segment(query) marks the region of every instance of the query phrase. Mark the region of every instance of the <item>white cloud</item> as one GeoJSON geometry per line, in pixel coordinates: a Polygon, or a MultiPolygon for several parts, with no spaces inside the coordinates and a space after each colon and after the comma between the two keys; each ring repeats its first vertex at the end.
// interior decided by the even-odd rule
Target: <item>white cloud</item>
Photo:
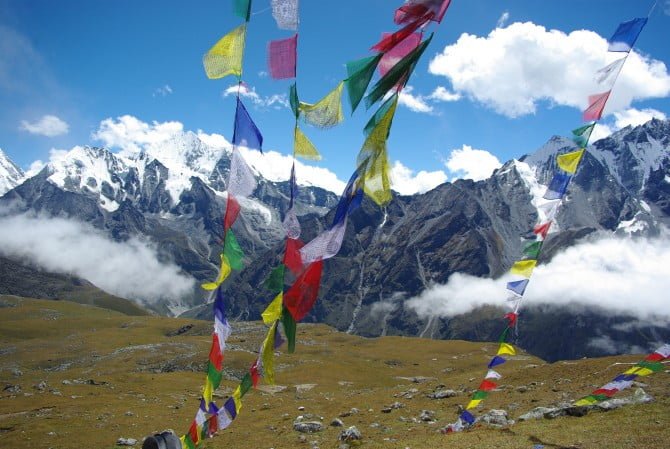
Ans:
{"type": "Polygon", "coordinates": [[[504,11],[499,18],[496,25],[496,28],[503,28],[506,24],[509,19],[509,15],[510,16],[508,11],[504,11]]]}
{"type": "MultiPolygon", "coordinates": [[[[594,78],[595,73],[618,56],[607,53],[607,41],[592,31],[580,30],[567,34],[558,30],[548,30],[541,26],[529,23],[514,23],[505,28],[493,29],[486,38],[463,33],[456,43],[448,46],[430,62],[429,69],[430,73],[447,77],[455,91],[473,99],[508,117],[515,117],[534,113],[540,101],[584,109],[589,95],[609,89],[597,84],[594,78]]],[[[605,112],[609,113],[628,108],[633,100],[670,96],[670,76],[663,62],[632,52],[622,70],[605,112]]]]}
{"type": "Polygon", "coordinates": [[[0,252],[6,255],[13,255],[29,261],[49,271],[63,273],[71,273],[88,280],[100,288],[112,294],[122,297],[141,300],[150,303],[160,298],[178,300],[191,293],[195,284],[193,279],[183,273],[175,264],[159,262],[155,246],[134,237],[125,242],[114,242],[90,225],[61,218],[47,218],[30,215],[0,216],[0,252]]]}
{"type": "Polygon", "coordinates": [[[22,119],[19,129],[30,133],[49,137],[53,137],[69,133],[69,126],[67,123],[56,116],[52,115],[45,115],[37,121],[32,123],[22,119]]]}
{"type": "Polygon", "coordinates": [[[449,90],[442,86],[438,86],[428,97],[429,99],[438,101],[447,102],[452,102],[460,100],[463,97],[459,94],[454,92],[449,91],[449,90]]]}
{"type": "Polygon", "coordinates": [[[413,170],[403,165],[400,161],[396,161],[393,165],[391,172],[392,189],[403,195],[410,195],[418,193],[424,193],[447,181],[447,175],[441,170],[431,172],[421,171],[415,174],[413,170]]]}
{"type": "Polygon", "coordinates": [[[169,85],[165,84],[165,85],[155,89],[153,93],[153,97],[159,96],[164,97],[173,93],[172,89],[169,85]]]}
{"type": "Polygon", "coordinates": [[[489,178],[494,170],[498,168],[503,164],[490,152],[483,150],[474,149],[466,144],[460,149],[454,149],[445,162],[446,167],[450,170],[455,177],[466,179],[471,179],[477,181],[489,178]]]}
{"type": "Polygon", "coordinates": [[[286,94],[274,94],[270,96],[262,96],[257,93],[254,87],[250,87],[245,83],[243,83],[238,86],[238,84],[232,85],[225,89],[222,93],[223,97],[234,96],[238,95],[238,89],[241,97],[251,100],[254,105],[261,107],[272,107],[277,109],[290,107],[286,94]]]}
{"type": "Polygon", "coordinates": [[[592,133],[590,141],[594,142],[600,139],[607,137],[613,133],[627,126],[638,126],[646,123],[653,118],[664,120],[667,118],[666,114],[657,110],[649,108],[643,109],[630,108],[622,111],[614,112],[614,122],[609,121],[603,122],[598,122],[592,133]]]}
{"type": "MultiPolygon", "coordinates": [[[[550,263],[536,268],[524,296],[524,307],[536,304],[550,304],[567,307],[577,305],[602,308],[616,314],[631,315],[642,320],[651,320],[662,325],[670,324],[670,310],[667,306],[667,292],[670,288],[670,268],[667,263],[670,258],[670,237],[666,235],[655,239],[639,239],[604,237],[596,241],[578,244],[555,256],[550,263]],[[644,298],[637,302],[633,298],[644,298]]],[[[424,318],[433,315],[449,317],[468,312],[483,304],[502,305],[509,294],[505,287],[512,278],[508,275],[495,280],[457,273],[452,275],[447,284],[433,287],[406,302],[405,306],[414,310],[424,318]]]]}
{"type": "Polygon", "coordinates": [[[414,112],[423,113],[432,113],[434,108],[426,103],[425,98],[421,96],[417,96],[412,94],[413,88],[412,86],[407,86],[399,94],[398,102],[399,104],[407,107],[414,112]]]}
{"type": "Polygon", "coordinates": [[[146,146],[152,146],[166,141],[175,135],[183,132],[183,124],[177,121],[161,122],[153,121],[151,125],[142,121],[133,116],[125,115],[116,119],[108,118],[102,121],[97,131],[92,133],[92,139],[101,141],[105,146],[120,148],[126,153],[131,154],[139,153],[146,146]]]}
{"type": "Polygon", "coordinates": [[[37,160],[32,162],[30,166],[26,172],[26,177],[30,178],[31,177],[35,176],[37,174],[43,169],[46,164],[41,160],[37,160]]]}

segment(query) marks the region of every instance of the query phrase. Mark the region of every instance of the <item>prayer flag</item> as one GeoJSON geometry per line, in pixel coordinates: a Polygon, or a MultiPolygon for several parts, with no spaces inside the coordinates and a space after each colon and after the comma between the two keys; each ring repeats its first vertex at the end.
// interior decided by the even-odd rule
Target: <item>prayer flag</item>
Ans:
{"type": "Polygon", "coordinates": [[[483,392],[486,392],[494,390],[498,386],[496,383],[491,381],[487,379],[486,379],[481,382],[481,383],[477,389],[483,392]]]}
{"type": "Polygon", "coordinates": [[[416,41],[413,46],[403,53],[407,54],[411,50],[417,46],[421,39],[421,33],[414,33],[417,29],[427,23],[430,17],[426,15],[424,15],[409,23],[401,29],[393,33],[383,33],[381,40],[370,49],[385,54],[393,51],[411,36],[416,36],[416,41]]]}
{"type": "Polygon", "coordinates": [[[384,54],[377,54],[379,55],[364,58],[346,63],[346,67],[348,78],[344,80],[347,90],[352,112],[353,113],[361,101],[374,74],[375,69],[384,54]]]}
{"type": "Polygon", "coordinates": [[[502,376],[497,372],[495,370],[489,369],[485,377],[487,379],[500,379],[502,376]]]}
{"type": "Polygon", "coordinates": [[[596,121],[600,119],[602,115],[605,106],[612,90],[602,93],[589,96],[588,101],[588,105],[587,109],[583,113],[583,121],[596,121]]]}
{"type": "Polygon", "coordinates": [[[481,399],[473,399],[471,400],[470,400],[466,407],[466,410],[469,410],[474,408],[478,406],[482,401],[481,399]]]}
{"type": "MultiPolygon", "coordinates": [[[[230,397],[224,404],[224,407],[220,410],[224,410],[227,411],[230,418],[234,420],[236,417],[238,413],[239,408],[238,408],[236,399],[234,397],[230,397]]],[[[236,393],[239,389],[239,386],[235,391],[236,393]]],[[[241,403],[240,406],[241,408],[241,403]]]]}
{"type": "Polygon", "coordinates": [[[294,353],[295,349],[296,333],[296,322],[287,308],[283,308],[281,320],[285,335],[287,339],[287,346],[288,353],[294,353]]]}
{"type": "Polygon", "coordinates": [[[283,298],[283,294],[284,293],[280,292],[262,313],[262,318],[265,325],[270,325],[276,321],[281,317],[282,309],[283,298]]]}
{"type": "Polygon", "coordinates": [[[232,194],[237,198],[246,198],[252,194],[256,187],[256,179],[250,167],[249,167],[238,149],[234,147],[231,158],[228,182],[228,195],[232,194]]]}
{"type": "Polygon", "coordinates": [[[310,160],[320,160],[321,156],[318,151],[313,144],[301,130],[298,126],[295,126],[294,131],[294,152],[295,156],[310,160]]]}
{"type": "Polygon", "coordinates": [[[268,277],[264,283],[264,287],[273,292],[283,292],[284,285],[284,281],[285,265],[281,264],[273,269],[268,277]]]}
{"type": "MultiPolygon", "coordinates": [[[[421,41],[422,35],[419,33],[412,33],[396,44],[384,54],[378,65],[379,71],[382,78],[394,66],[408,54],[418,46],[421,41]]],[[[387,33],[384,34],[386,37],[387,33]]]]}
{"type": "Polygon", "coordinates": [[[268,66],[270,75],[274,79],[287,79],[296,77],[297,41],[298,35],[296,34],[289,38],[285,39],[270,41],[268,45],[268,66]]]}
{"type": "Polygon", "coordinates": [[[566,172],[570,174],[574,174],[585,151],[582,147],[582,149],[568,153],[562,154],[557,156],[557,163],[560,168],[566,172]]]}
{"type": "Polygon", "coordinates": [[[250,15],[251,4],[251,0],[234,0],[234,14],[242,18],[247,22],[249,21],[250,15]]]}
{"type": "Polygon", "coordinates": [[[338,202],[336,209],[334,218],[331,227],[335,226],[342,223],[346,220],[347,215],[357,208],[360,204],[361,199],[360,194],[361,190],[356,188],[359,180],[359,175],[356,169],[351,176],[338,202]]]}
{"type": "Polygon", "coordinates": [[[304,247],[304,243],[298,239],[287,238],[286,243],[285,252],[283,261],[284,265],[290,269],[293,274],[297,276],[303,272],[303,268],[305,264],[301,257],[300,250],[304,247]]]}
{"type": "Polygon", "coordinates": [[[557,200],[551,200],[537,206],[538,211],[544,213],[544,221],[552,221],[555,217],[558,211],[561,202],[558,198],[557,200]]]}
{"type": "Polygon", "coordinates": [[[509,326],[507,330],[511,327],[515,326],[516,323],[518,318],[518,314],[514,312],[511,312],[504,315],[504,316],[508,321],[508,326],[509,326]]]}
{"type": "Polygon", "coordinates": [[[224,248],[224,253],[226,257],[231,268],[235,270],[241,270],[244,266],[242,261],[244,254],[232,230],[228,230],[225,235],[224,248]]]}
{"type": "Polygon", "coordinates": [[[248,113],[248,112],[239,98],[237,100],[237,104],[233,137],[233,145],[246,147],[250,149],[256,149],[262,152],[262,148],[263,138],[259,130],[248,113]]]}
{"type": "Polygon", "coordinates": [[[275,322],[269,330],[263,343],[261,357],[263,369],[263,375],[267,383],[271,385],[275,384],[274,354],[275,344],[274,340],[277,322],[275,322]]]}
{"type": "Polygon", "coordinates": [[[573,137],[573,141],[580,147],[585,148],[587,145],[591,134],[595,126],[595,122],[587,125],[583,126],[572,131],[573,137]]]}
{"type": "Polygon", "coordinates": [[[395,93],[385,100],[375,113],[369,120],[365,126],[364,131],[365,136],[368,136],[372,131],[386,115],[391,108],[396,107],[396,103],[399,97],[398,93],[395,93]]]}
{"type": "Polygon", "coordinates": [[[277,24],[278,28],[286,30],[297,30],[299,21],[299,0],[271,0],[272,14],[277,24]]]}
{"type": "Polygon", "coordinates": [[[621,23],[616,30],[612,37],[608,40],[609,44],[608,51],[613,52],[629,52],[634,45],[639,35],[647,22],[647,18],[637,18],[635,19],[621,23]]]}
{"type": "Polygon", "coordinates": [[[298,239],[301,234],[301,226],[296,215],[295,211],[292,206],[286,213],[286,215],[282,224],[287,237],[290,239],[298,239]]]}
{"type": "Polygon", "coordinates": [[[557,171],[551,180],[543,197],[544,199],[551,200],[559,199],[563,197],[567,190],[567,188],[571,179],[571,175],[558,171],[557,171]]]}
{"type": "Polygon", "coordinates": [[[214,290],[221,285],[231,272],[231,268],[226,256],[223,254],[220,255],[221,261],[219,272],[215,281],[208,283],[204,283],[200,286],[205,290],[210,291],[214,290]]]}
{"type": "Polygon", "coordinates": [[[516,261],[511,268],[509,273],[516,274],[522,276],[526,278],[530,278],[533,270],[537,264],[537,260],[522,260],[520,261],[516,261]]]}
{"type": "Polygon", "coordinates": [[[475,417],[470,413],[466,410],[462,412],[460,416],[460,419],[466,422],[470,425],[474,424],[475,422],[475,417]]]}
{"type": "Polygon", "coordinates": [[[323,265],[323,261],[319,260],[310,264],[289,289],[284,295],[284,305],[290,312],[293,318],[297,322],[304,318],[311,309],[317,298],[319,289],[323,265]]]}
{"type": "Polygon", "coordinates": [[[595,77],[596,81],[600,84],[602,83],[612,76],[612,74],[615,74],[615,80],[623,65],[627,57],[624,57],[617,60],[598,70],[595,77]]]}
{"type": "Polygon", "coordinates": [[[299,103],[299,109],[302,114],[303,119],[307,122],[319,128],[330,128],[340,123],[344,118],[342,110],[341,100],[344,84],[343,80],[329,93],[315,104],[310,104],[302,102],[299,103]]]}
{"type": "Polygon", "coordinates": [[[218,79],[230,75],[241,77],[242,71],[242,59],[244,51],[246,32],[246,23],[238,27],[220,39],[203,57],[203,64],[207,77],[211,79],[218,79]]]}
{"type": "Polygon", "coordinates": [[[515,281],[507,283],[507,289],[511,291],[520,296],[524,296],[523,295],[527,286],[529,282],[529,279],[525,279],[523,280],[515,281]]]}
{"type": "Polygon", "coordinates": [[[298,118],[300,113],[299,108],[299,102],[296,83],[295,83],[290,86],[289,91],[289,101],[291,109],[294,114],[296,118],[298,118]]]}
{"type": "Polygon", "coordinates": [[[655,353],[662,355],[664,359],[670,357],[670,344],[664,344],[664,345],[655,350],[655,353]]]}
{"type": "Polygon", "coordinates": [[[552,224],[552,223],[553,222],[550,221],[536,225],[533,229],[533,233],[539,236],[543,239],[545,239],[549,231],[552,224]]]}
{"type": "Polygon", "coordinates": [[[590,395],[589,395],[577,401],[574,405],[577,406],[585,406],[592,405],[598,402],[598,400],[594,397],[590,395]]]}
{"type": "Polygon", "coordinates": [[[541,250],[542,245],[543,241],[535,241],[528,243],[524,246],[523,251],[524,258],[537,260],[541,250]]]}
{"type": "MultiPolygon", "coordinates": [[[[305,264],[323,260],[334,257],[340,250],[344,237],[346,229],[346,222],[342,222],[324,231],[300,249],[300,257],[303,264],[305,264]]],[[[297,322],[300,320],[296,318],[297,322]]]]}
{"type": "Polygon", "coordinates": [[[396,24],[401,24],[420,16],[427,14],[430,14],[430,20],[440,23],[445,15],[446,11],[450,4],[451,0],[407,0],[404,5],[397,9],[394,15],[394,20],[396,24]]]}
{"type": "Polygon", "coordinates": [[[501,343],[499,349],[497,353],[497,355],[510,355],[514,356],[516,354],[515,350],[513,346],[507,343],[501,343]]]}
{"type": "Polygon", "coordinates": [[[228,231],[236,220],[239,214],[240,210],[240,205],[231,193],[229,191],[227,198],[226,205],[226,209],[224,219],[224,232],[228,231]]]}
{"type": "Polygon", "coordinates": [[[496,354],[491,360],[488,365],[489,370],[490,369],[494,367],[505,363],[506,361],[506,359],[497,355],[496,354]]]}

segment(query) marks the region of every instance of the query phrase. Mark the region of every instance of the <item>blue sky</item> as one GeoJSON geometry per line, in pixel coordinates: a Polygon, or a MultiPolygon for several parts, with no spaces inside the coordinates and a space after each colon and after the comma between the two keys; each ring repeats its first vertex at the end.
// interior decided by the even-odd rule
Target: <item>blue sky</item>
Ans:
{"type": "MultiPolygon", "coordinates": [[[[179,122],[186,129],[231,138],[235,97],[222,94],[235,83],[235,79],[207,80],[200,58],[219,38],[240,23],[228,1],[180,2],[176,1],[0,0],[0,149],[25,170],[36,160],[48,162],[51,149],[65,150],[80,144],[106,145],[121,141],[99,132],[103,121],[118,128],[128,124],[117,118],[132,115],[150,133],[165,122],[179,122]]],[[[581,124],[581,111],[588,95],[599,91],[592,82],[595,71],[614,59],[604,43],[620,22],[647,15],[654,0],[539,1],[535,0],[453,0],[440,26],[430,25],[436,35],[411,79],[403,107],[398,110],[389,142],[390,159],[403,165],[394,172],[408,192],[417,186],[417,173],[434,183],[459,176],[480,177],[494,165],[535,150],[553,135],[566,135],[581,124]]],[[[301,0],[297,81],[301,100],[314,103],[345,77],[344,62],[370,55],[369,48],[378,41],[382,32],[394,31],[393,12],[403,1],[379,0],[301,0]]],[[[622,126],[651,118],[670,116],[669,35],[670,1],[660,0],[617,82],[599,133],[604,136],[622,126]]],[[[267,0],[255,0],[247,37],[243,79],[257,95],[244,101],[265,137],[265,149],[290,154],[293,116],[281,101],[291,81],[274,81],[266,75],[266,42],[292,35],[276,27],[267,0]]],[[[335,129],[324,131],[304,125],[303,129],[325,157],[317,164],[334,172],[341,180],[348,178],[363,140],[362,127],[373,112],[360,107],[352,118],[345,98],[346,120],[335,129]]]]}

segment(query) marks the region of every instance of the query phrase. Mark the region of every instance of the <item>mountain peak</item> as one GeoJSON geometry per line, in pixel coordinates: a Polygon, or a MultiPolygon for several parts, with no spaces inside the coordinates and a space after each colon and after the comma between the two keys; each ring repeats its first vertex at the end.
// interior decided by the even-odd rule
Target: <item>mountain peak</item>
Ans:
{"type": "Polygon", "coordinates": [[[4,195],[8,191],[12,189],[22,182],[25,177],[24,172],[12,161],[8,158],[4,152],[0,148],[0,196],[4,195]]]}

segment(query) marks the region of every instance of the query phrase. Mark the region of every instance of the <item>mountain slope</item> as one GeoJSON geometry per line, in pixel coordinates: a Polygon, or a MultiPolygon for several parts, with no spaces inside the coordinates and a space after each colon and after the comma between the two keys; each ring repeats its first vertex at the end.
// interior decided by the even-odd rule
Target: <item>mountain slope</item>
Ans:
{"type": "Polygon", "coordinates": [[[0,196],[4,195],[8,191],[14,188],[22,181],[25,176],[22,170],[11,161],[0,148],[0,196]]]}

